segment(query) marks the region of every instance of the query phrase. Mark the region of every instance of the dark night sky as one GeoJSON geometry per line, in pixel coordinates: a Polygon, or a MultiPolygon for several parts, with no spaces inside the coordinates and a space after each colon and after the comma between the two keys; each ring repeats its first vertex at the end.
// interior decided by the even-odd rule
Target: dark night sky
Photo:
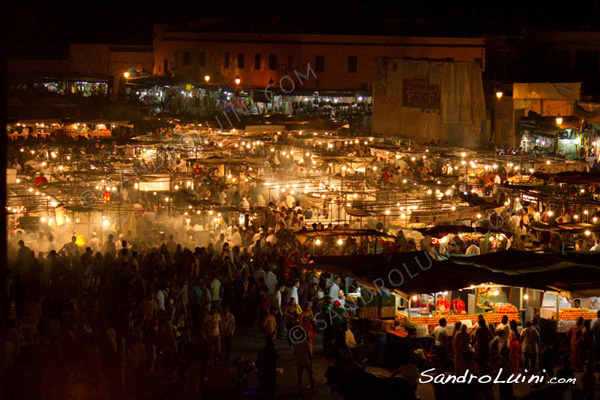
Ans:
{"type": "Polygon", "coordinates": [[[6,27],[9,57],[25,56],[60,51],[61,46],[52,46],[73,42],[152,44],[152,24],[156,22],[178,23],[209,17],[226,17],[230,24],[222,24],[222,30],[244,32],[298,32],[362,34],[385,34],[447,36],[477,36],[483,33],[519,34],[521,27],[562,30],[580,30],[586,25],[592,30],[598,30],[598,1],[579,3],[562,2],[556,5],[544,4],[537,1],[479,1],[475,2],[440,0],[387,0],[371,2],[364,0],[327,1],[321,0],[295,1],[277,0],[240,1],[134,0],[51,0],[20,0],[7,3],[6,27]],[[386,21],[395,29],[385,31],[386,21]]]}

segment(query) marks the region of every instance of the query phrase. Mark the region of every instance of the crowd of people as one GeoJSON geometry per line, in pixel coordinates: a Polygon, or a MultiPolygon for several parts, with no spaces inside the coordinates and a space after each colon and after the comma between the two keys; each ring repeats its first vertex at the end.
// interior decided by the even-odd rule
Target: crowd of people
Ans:
{"type": "MultiPolygon", "coordinates": [[[[348,353],[345,339],[347,318],[351,312],[344,307],[345,297],[341,280],[316,272],[304,272],[297,267],[304,257],[297,242],[288,238],[283,224],[278,234],[265,235],[263,226],[254,235],[255,245],[244,248],[237,226],[206,247],[187,248],[176,241],[173,235],[147,238],[130,233],[99,235],[93,232],[81,246],[76,235],[64,245],[43,234],[32,236],[17,232],[18,241],[9,243],[9,291],[11,303],[7,347],[10,355],[7,365],[14,386],[25,375],[36,371],[29,388],[41,398],[64,398],[81,387],[111,396],[140,394],[152,387],[147,382],[162,382],[166,391],[186,393],[187,398],[197,398],[205,384],[208,368],[229,361],[237,323],[263,331],[268,349],[274,349],[273,342],[285,336],[297,354],[299,378],[305,369],[315,390],[309,360],[313,341],[318,330],[315,313],[332,311],[332,324],[324,326],[325,350],[348,353]],[[297,324],[305,335],[297,337],[292,334],[297,324]]],[[[263,352],[256,365],[266,371],[271,364],[262,365],[270,353],[263,352]]],[[[269,393],[268,373],[260,374],[263,389],[269,393]]]]}

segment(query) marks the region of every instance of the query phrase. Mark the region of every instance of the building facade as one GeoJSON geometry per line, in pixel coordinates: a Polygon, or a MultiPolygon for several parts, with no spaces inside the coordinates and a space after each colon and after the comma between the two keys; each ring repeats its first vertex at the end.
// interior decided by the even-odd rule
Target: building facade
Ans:
{"type": "Polygon", "coordinates": [[[168,74],[188,78],[193,82],[204,83],[204,76],[210,76],[209,83],[219,85],[234,85],[237,77],[242,87],[265,88],[272,82],[275,87],[280,86],[286,90],[297,89],[300,84],[294,72],[306,75],[309,67],[314,71],[310,78],[304,81],[301,89],[341,91],[372,90],[376,57],[431,59],[476,62],[485,68],[485,44],[482,38],[442,38],[420,37],[294,34],[254,34],[194,32],[191,26],[154,25],[154,75],[168,74]],[[285,77],[293,77],[293,82],[285,77]]]}

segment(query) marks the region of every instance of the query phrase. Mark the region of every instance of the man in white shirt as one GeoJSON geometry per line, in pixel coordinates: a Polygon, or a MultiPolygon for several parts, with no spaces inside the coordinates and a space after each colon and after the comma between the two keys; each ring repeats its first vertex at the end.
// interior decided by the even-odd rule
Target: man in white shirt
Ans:
{"type": "Polygon", "coordinates": [[[93,253],[94,254],[100,251],[100,241],[98,237],[96,232],[93,232],[92,234],[92,238],[88,243],[88,245],[91,249],[93,253]]]}
{"type": "Polygon", "coordinates": [[[503,347],[508,347],[509,345],[510,326],[508,322],[508,318],[505,314],[501,319],[501,324],[498,325],[495,332],[498,336],[498,351],[500,352],[503,347]]]}
{"type": "Polygon", "coordinates": [[[225,187],[219,195],[219,201],[221,205],[226,205],[227,203],[227,195],[225,187]]]}
{"type": "Polygon", "coordinates": [[[265,278],[265,283],[267,286],[269,290],[269,294],[270,294],[274,293],[278,280],[276,276],[272,271],[271,268],[267,267],[267,272],[265,278]]]}
{"type": "MultiPolygon", "coordinates": [[[[257,233],[253,236],[253,240],[252,241],[253,245],[256,244],[256,241],[259,240],[263,239],[264,233],[264,229],[261,227],[257,233]]],[[[261,245],[262,247],[262,242],[261,245]]]]}
{"type": "Polygon", "coordinates": [[[221,308],[220,301],[220,297],[221,283],[218,277],[215,273],[213,273],[212,278],[213,278],[210,285],[210,291],[212,299],[212,308],[215,309],[219,309],[221,308]]]}
{"type": "Polygon", "coordinates": [[[250,208],[250,205],[246,197],[243,197],[241,203],[241,205],[242,209],[247,210],[251,209],[250,208]]]}
{"type": "Polygon", "coordinates": [[[156,301],[158,305],[158,309],[162,311],[165,311],[165,294],[163,290],[161,289],[160,289],[156,291],[156,301]]]}
{"type": "Polygon", "coordinates": [[[257,282],[260,279],[258,278],[263,278],[265,281],[266,284],[266,277],[267,275],[263,269],[262,266],[258,266],[260,267],[254,272],[254,277],[257,282]]]}
{"type": "Polygon", "coordinates": [[[466,251],[465,254],[470,256],[473,255],[480,255],[480,249],[478,245],[476,245],[475,241],[473,241],[466,251]]]}
{"type": "Polygon", "coordinates": [[[276,237],[272,228],[269,228],[268,230],[268,234],[266,240],[268,242],[269,242],[274,245],[275,244],[277,243],[277,237],[276,237]]]}
{"type": "Polygon", "coordinates": [[[232,247],[238,246],[239,248],[242,244],[242,238],[239,232],[239,228],[234,226],[232,230],[232,233],[230,237],[229,236],[229,240],[232,244],[231,248],[232,247]]]}
{"type": "Polygon", "coordinates": [[[285,289],[285,285],[281,284],[277,284],[274,292],[271,294],[270,299],[271,307],[275,307],[279,313],[275,316],[277,324],[277,333],[278,337],[281,337],[283,333],[284,321],[284,317],[281,305],[282,305],[282,294],[285,289]]]}
{"type": "Polygon", "coordinates": [[[119,238],[115,243],[115,247],[117,252],[118,252],[123,249],[122,243],[124,236],[125,235],[121,234],[120,233],[119,238]]]}
{"type": "Polygon", "coordinates": [[[289,288],[288,293],[286,297],[285,304],[289,304],[289,299],[293,297],[296,301],[296,304],[299,304],[298,287],[299,289],[300,283],[298,279],[294,280],[293,285],[289,288]]]}
{"type": "Polygon", "coordinates": [[[334,278],[334,280],[332,286],[330,287],[328,295],[333,299],[338,299],[339,295],[341,280],[342,279],[338,276],[334,278]]]}

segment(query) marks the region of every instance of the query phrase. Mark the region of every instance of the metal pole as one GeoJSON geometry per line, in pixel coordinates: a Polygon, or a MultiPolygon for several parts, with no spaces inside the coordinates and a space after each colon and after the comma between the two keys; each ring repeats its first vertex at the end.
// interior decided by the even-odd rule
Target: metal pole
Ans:
{"type": "Polygon", "coordinates": [[[408,302],[407,320],[408,323],[412,322],[411,321],[411,315],[412,301],[412,297],[409,297],[408,302]]]}

